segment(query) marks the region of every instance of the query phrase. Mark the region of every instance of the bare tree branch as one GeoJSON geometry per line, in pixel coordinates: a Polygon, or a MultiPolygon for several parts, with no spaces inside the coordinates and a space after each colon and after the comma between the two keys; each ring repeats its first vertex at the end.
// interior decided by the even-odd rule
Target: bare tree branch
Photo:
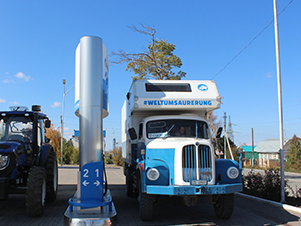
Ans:
{"type": "Polygon", "coordinates": [[[156,29],[153,27],[140,24],[142,28],[141,30],[134,25],[128,27],[129,29],[140,34],[151,36],[151,40],[147,48],[143,47],[142,46],[143,52],[134,54],[132,53],[128,53],[122,50],[115,51],[110,54],[110,64],[114,65],[118,64],[127,63],[126,71],[129,70],[134,72],[138,76],[132,77],[136,79],[141,79],[149,77],[161,80],[166,79],[180,79],[185,76],[186,73],[180,71],[176,74],[170,70],[176,67],[180,68],[182,64],[180,59],[172,53],[175,49],[175,45],[171,44],[166,41],[162,40],[156,40],[155,33],[156,35],[156,29]]]}

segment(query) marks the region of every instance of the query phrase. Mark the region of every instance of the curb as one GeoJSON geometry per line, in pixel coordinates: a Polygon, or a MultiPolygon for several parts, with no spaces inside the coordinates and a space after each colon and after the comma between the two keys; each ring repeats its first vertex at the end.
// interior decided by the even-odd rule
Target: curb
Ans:
{"type": "Polygon", "coordinates": [[[284,204],[277,202],[264,199],[249,195],[241,193],[236,192],[235,194],[248,199],[252,199],[258,201],[258,202],[267,203],[277,207],[284,208],[282,209],[294,211],[300,213],[301,213],[301,208],[293,206],[286,204],[284,204]]]}

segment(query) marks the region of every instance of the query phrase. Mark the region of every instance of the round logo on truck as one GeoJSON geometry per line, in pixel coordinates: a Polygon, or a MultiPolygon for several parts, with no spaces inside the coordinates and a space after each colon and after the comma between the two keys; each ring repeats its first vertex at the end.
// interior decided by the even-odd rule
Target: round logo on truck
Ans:
{"type": "Polygon", "coordinates": [[[204,84],[200,84],[199,86],[198,84],[198,89],[201,91],[207,91],[208,90],[208,86],[204,84]]]}

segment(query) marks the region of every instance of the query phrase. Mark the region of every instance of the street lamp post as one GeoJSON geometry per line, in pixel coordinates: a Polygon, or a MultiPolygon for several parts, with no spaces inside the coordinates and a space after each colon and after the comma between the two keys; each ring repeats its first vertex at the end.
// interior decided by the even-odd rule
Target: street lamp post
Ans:
{"type": "Polygon", "coordinates": [[[64,123],[64,113],[65,101],[65,97],[68,92],[73,88],[74,88],[75,85],[73,85],[66,93],[65,91],[65,87],[66,81],[67,80],[63,79],[64,90],[63,97],[62,113],[61,120],[61,167],[63,163],[63,133],[64,129],[63,131],[64,123]]]}
{"type": "Polygon", "coordinates": [[[274,12],[274,21],[275,39],[276,59],[277,70],[277,74],[278,94],[278,102],[279,122],[280,142],[280,154],[281,182],[281,203],[285,203],[285,193],[284,188],[285,184],[284,179],[284,148],[283,139],[284,141],[283,134],[283,124],[282,103],[282,99],[281,78],[280,61],[279,40],[278,22],[277,5],[277,1],[273,0],[274,12]]]}

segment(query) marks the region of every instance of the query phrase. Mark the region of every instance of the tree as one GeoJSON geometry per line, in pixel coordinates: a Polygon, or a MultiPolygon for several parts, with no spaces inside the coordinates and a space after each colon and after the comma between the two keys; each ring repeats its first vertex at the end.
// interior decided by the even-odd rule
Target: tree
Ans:
{"type": "MultiPolygon", "coordinates": [[[[71,139],[67,142],[65,138],[63,140],[63,164],[79,164],[79,149],[76,149],[73,145],[71,139]]],[[[58,163],[61,163],[61,134],[59,130],[54,128],[54,127],[52,123],[51,128],[46,128],[46,130],[45,137],[46,137],[51,140],[50,141],[51,146],[52,145],[57,157],[58,163]]]]}
{"type": "Polygon", "coordinates": [[[292,139],[290,147],[288,153],[286,157],[287,161],[286,162],[286,166],[290,169],[294,170],[301,171],[301,145],[299,139],[295,134],[292,139]]]}
{"type": "Polygon", "coordinates": [[[64,164],[79,164],[79,150],[74,147],[72,141],[70,140],[66,142],[66,139],[64,139],[63,142],[63,158],[64,164]]]}
{"type": "Polygon", "coordinates": [[[61,134],[58,129],[55,129],[53,125],[54,124],[51,124],[51,128],[46,128],[45,138],[46,136],[49,140],[50,138],[50,144],[52,145],[55,152],[58,158],[59,157],[61,156],[60,151],[61,144],[60,146],[61,138],[61,134]]]}
{"type": "MultiPolygon", "coordinates": [[[[235,161],[239,162],[239,157],[240,155],[239,151],[237,147],[231,139],[229,139],[229,143],[232,151],[233,157],[235,161]]],[[[222,152],[225,153],[224,148],[224,136],[219,138],[218,137],[217,141],[222,152]]],[[[231,159],[230,151],[227,143],[226,148],[226,155],[227,159],[231,159]]]]}
{"type": "Polygon", "coordinates": [[[216,133],[218,129],[222,124],[221,120],[220,119],[217,123],[216,119],[217,121],[217,116],[212,112],[208,112],[206,117],[207,121],[209,124],[209,128],[212,141],[214,140],[215,136],[216,133]]]}
{"type": "Polygon", "coordinates": [[[132,71],[137,75],[131,78],[138,80],[149,78],[160,80],[179,80],[183,77],[185,77],[186,73],[181,71],[174,72],[173,69],[176,68],[180,68],[182,65],[181,59],[172,53],[175,49],[175,45],[167,42],[167,40],[157,39],[155,36],[157,30],[153,27],[146,26],[141,24],[142,28],[143,29],[139,29],[135,26],[128,27],[135,32],[146,35],[151,36],[151,40],[148,45],[147,49],[144,48],[144,52],[135,54],[129,54],[122,50],[112,52],[111,56],[117,57],[117,61],[111,61],[111,63],[116,64],[127,63],[126,71],[132,71]]]}
{"type": "MultiPolygon", "coordinates": [[[[222,123],[221,120],[217,121],[217,116],[212,112],[208,112],[206,117],[208,124],[209,122],[209,126],[210,136],[215,150],[217,150],[218,149],[217,146],[215,137],[219,127],[220,127],[222,123]]],[[[222,151],[221,147],[219,146],[219,151],[222,151]]]]}
{"type": "Polygon", "coordinates": [[[121,166],[123,165],[122,154],[122,148],[120,147],[116,148],[112,151],[112,160],[113,164],[117,164],[115,165],[121,166]]]}
{"type": "Polygon", "coordinates": [[[107,152],[106,150],[104,153],[104,160],[105,164],[112,164],[113,163],[112,160],[112,151],[107,152]]]}

